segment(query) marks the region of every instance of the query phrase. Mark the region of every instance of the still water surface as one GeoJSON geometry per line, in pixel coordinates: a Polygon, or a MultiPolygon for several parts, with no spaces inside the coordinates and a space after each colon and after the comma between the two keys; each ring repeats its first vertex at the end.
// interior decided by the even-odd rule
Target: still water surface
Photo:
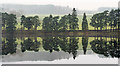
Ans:
{"type": "Polygon", "coordinates": [[[63,61],[65,61],[70,64],[73,63],[77,64],[82,63],[103,63],[116,64],[118,63],[118,59],[120,56],[120,39],[118,38],[100,37],[23,37],[19,38],[7,37],[6,38],[2,38],[2,61],[6,63],[7,62],[17,62],[32,61],[36,61],[40,63],[66,63],[63,61]],[[93,61],[90,61],[91,60],[93,61]]]}

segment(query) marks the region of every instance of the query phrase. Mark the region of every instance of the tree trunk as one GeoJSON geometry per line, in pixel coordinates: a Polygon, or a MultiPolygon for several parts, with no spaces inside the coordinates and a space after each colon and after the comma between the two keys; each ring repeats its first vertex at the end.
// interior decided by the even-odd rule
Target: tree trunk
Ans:
{"type": "Polygon", "coordinates": [[[97,30],[98,32],[98,28],[97,26],[97,30]]]}
{"type": "Polygon", "coordinates": [[[35,26],[35,30],[37,30],[37,26],[35,26]]]}
{"type": "Polygon", "coordinates": [[[27,29],[30,30],[30,28],[27,29]]]}
{"type": "Polygon", "coordinates": [[[106,29],[107,31],[107,27],[106,25],[106,29]]]}
{"type": "Polygon", "coordinates": [[[100,30],[102,30],[102,27],[100,27],[100,30]]]}

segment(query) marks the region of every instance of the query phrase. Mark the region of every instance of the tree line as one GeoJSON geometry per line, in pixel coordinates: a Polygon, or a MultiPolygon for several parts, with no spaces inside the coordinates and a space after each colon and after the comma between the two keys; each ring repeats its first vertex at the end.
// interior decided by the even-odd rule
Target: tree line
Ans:
{"type": "MultiPolygon", "coordinates": [[[[59,16],[55,16],[51,15],[47,17],[44,18],[42,22],[41,23],[38,16],[30,16],[26,17],[25,15],[22,15],[20,20],[21,20],[20,24],[21,26],[21,30],[25,30],[26,27],[28,29],[26,30],[31,30],[33,27],[36,31],[39,26],[42,26],[42,30],[49,31],[58,31],[63,30],[61,31],[68,30],[79,30],[79,23],[78,25],[79,20],[77,14],[77,12],[75,8],[73,8],[73,10],[72,14],[65,15],[60,18],[59,16]]],[[[114,30],[115,29],[120,29],[120,9],[113,9],[110,11],[106,10],[106,11],[99,13],[94,14],[91,19],[90,24],[91,26],[95,28],[95,30],[107,30],[109,26],[110,27],[114,30]]],[[[17,26],[16,25],[18,24],[16,15],[12,14],[4,13],[2,13],[2,25],[3,29],[8,31],[9,32],[11,31],[12,33],[14,29],[15,31],[17,26]]],[[[89,30],[88,26],[89,24],[87,18],[86,13],[84,13],[82,21],[82,30],[89,30]]]]}
{"type": "Polygon", "coordinates": [[[90,25],[94,27],[95,29],[99,30],[108,29],[108,27],[112,27],[110,28],[113,29],[113,30],[118,28],[119,30],[120,28],[120,9],[114,9],[116,10],[112,9],[110,12],[107,10],[103,12],[99,13],[93,15],[91,20],[90,25]]]}

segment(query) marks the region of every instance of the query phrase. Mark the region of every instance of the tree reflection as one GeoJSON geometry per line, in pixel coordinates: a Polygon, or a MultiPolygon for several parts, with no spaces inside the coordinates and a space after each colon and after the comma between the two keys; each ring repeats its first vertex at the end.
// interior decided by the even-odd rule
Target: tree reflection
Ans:
{"type": "Polygon", "coordinates": [[[77,54],[78,45],[78,41],[79,39],[74,37],[70,37],[69,46],[69,51],[68,52],[73,54],[73,58],[75,59],[77,54]]]}
{"type": "Polygon", "coordinates": [[[40,42],[36,40],[34,42],[32,39],[28,38],[22,42],[21,43],[21,51],[24,52],[27,50],[29,51],[33,51],[38,52],[39,50],[40,42]]]}
{"type": "Polygon", "coordinates": [[[84,54],[86,54],[88,42],[88,37],[82,37],[82,43],[84,54]]]}
{"type": "Polygon", "coordinates": [[[99,39],[96,39],[90,42],[91,46],[91,48],[95,53],[105,55],[103,56],[110,57],[108,56],[114,57],[118,57],[119,59],[120,55],[120,47],[119,49],[120,45],[119,42],[120,44],[119,39],[117,43],[117,40],[111,39],[113,40],[109,41],[108,42],[102,39],[98,40],[99,39]]]}
{"type": "Polygon", "coordinates": [[[50,53],[54,51],[60,51],[60,49],[65,52],[68,52],[69,54],[72,53],[73,55],[74,60],[77,54],[78,44],[78,39],[79,38],[71,37],[69,39],[66,37],[46,37],[44,38],[43,39],[42,44],[43,42],[43,47],[45,50],[50,52],[50,53]]]}
{"type": "MultiPolygon", "coordinates": [[[[51,53],[54,51],[58,51],[56,52],[62,51],[66,52],[70,54],[72,54],[74,59],[76,58],[78,48],[79,38],[75,37],[44,37],[42,40],[43,48],[45,51],[49,51],[51,53]]],[[[116,39],[112,39],[108,41],[101,38],[99,40],[98,38],[90,42],[91,47],[92,51],[98,54],[101,54],[107,57],[111,56],[112,57],[114,58],[115,57],[119,58],[120,56],[120,39],[119,37],[116,41],[116,39]]],[[[12,34],[11,36],[7,36],[6,38],[2,40],[2,55],[4,55],[16,53],[17,46],[16,39],[12,34]]],[[[29,37],[26,40],[25,37],[22,43],[21,41],[21,50],[22,52],[29,51],[33,51],[38,52],[39,50],[40,45],[40,41],[37,40],[37,37],[34,38],[36,39],[33,39],[29,37]]],[[[82,37],[82,43],[84,54],[86,54],[88,43],[88,37],[82,37]]]]}
{"type": "Polygon", "coordinates": [[[111,40],[109,43],[109,47],[108,45],[109,49],[109,54],[113,57],[118,57],[119,59],[120,55],[120,43],[119,45],[120,42],[118,38],[118,42],[115,40],[111,40]]]}
{"type": "Polygon", "coordinates": [[[11,36],[7,36],[5,41],[4,39],[2,42],[2,55],[6,55],[16,53],[16,49],[17,43],[14,41],[16,41],[16,37],[15,39],[11,34],[11,36]]]}
{"type": "Polygon", "coordinates": [[[69,51],[69,47],[68,38],[66,37],[60,37],[60,41],[59,45],[62,51],[67,52],[69,51]]]}
{"type": "Polygon", "coordinates": [[[42,44],[43,42],[43,47],[45,50],[50,52],[50,53],[54,51],[59,51],[58,45],[59,47],[59,41],[58,37],[47,37],[43,38],[42,44]]]}

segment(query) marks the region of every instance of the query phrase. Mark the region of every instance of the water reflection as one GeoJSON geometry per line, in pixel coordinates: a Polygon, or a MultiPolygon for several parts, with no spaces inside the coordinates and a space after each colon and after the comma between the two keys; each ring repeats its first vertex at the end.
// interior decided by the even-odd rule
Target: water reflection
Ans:
{"type": "Polygon", "coordinates": [[[61,51],[68,52],[69,54],[72,53],[73,55],[74,60],[77,54],[78,44],[79,39],[74,37],[67,38],[65,37],[46,37],[44,38],[43,39],[43,47],[45,50],[50,52],[50,53],[54,51],[58,51],[63,50],[61,51]]]}
{"type": "Polygon", "coordinates": [[[82,43],[84,54],[86,54],[88,43],[88,37],[82,37],[82,43]]]}
{"type": "Polygon", "coordinates": [[[95,53],[97,54],[104,55],[106,57],[111,57],[115,58],[113,57],[119,58],[120,56],[120,39],[116,38],[115,39],[113,38],[109,38],[109,41],[108,38],[103,39],[105,38],[100,37],[100,39],[95,37],[92,41],[91,40],[90,42],[88,37],[82,37],[80,40],[80,37],[41,37],[41,39],[37,39],[37,37],[22,37],[19,43],[16,39],[17,38],[15,38],[11,36],[7,37],[2,39],[2,55],[6,55],[15,54],[17,49],[20,48],[21,53],[27,54],[25,53],[29,51],[34,51],[33,53],[35,52],[39,54],[40,53],[44,52],[48,52],[50,53],[49,55],[54,53],[55,55],[55,51],[56,52],[60,53],[58,54],[59,56],[62,51],[63,55],[65,53],[69,53],[67,54],[71,55],[71,53],[74,60],[80,53],[77,51],[83,50],[83,54],[87,54],[88,51],[91,50],[95,53]],[[41,51],[41,46],[44,49],[42,50],[41,51]],[[17,45],[20,45],[20,47],[17,47],[17,45]],[[82,44],[82,48],[81,46],[82,44]],[[44,50],[46,51],[43,51],[44,50]]]}
{"type": "Polygon", "coordinates": [[[14,35],[9,35],[11,36],[7,36],[2,42],[2,55],[4,55],[16,53],[17,42],[15,42],[16,40],[17,39],[12,36],[14,35]]]}
{"type": "Polygon", "coordinates": [[[109,41],[107,41],[102,39],[98,40],[100,39],[96,39],[90,42],[91,48],[95,53],[105,55],[103,56],[109,57],[110,56],[114,58],[115,57],[119,58],[120,56],[120,42],[119,41],[120,39],[118,39],[118,41],[114,39],[112,39],[109,41]]]}
{"type": "Polygon", "coordinates": [[[58,37],[47,37],[43,38],[42,44],[43,42],[43,47],[45,50],[50,52],[50,53],[54,51],[59,51],[59,50],[58,46],[60,41],[58,37]]]}
{"type": "Polygon", "coordinates": [[[28,51],[33,51],[38,52],[39,50],[40,42],[36,40],[34,42],[32,39],[28,38],[22,42],[21,43],[21,51],[24,52],[27,50],[28,51]]]}

